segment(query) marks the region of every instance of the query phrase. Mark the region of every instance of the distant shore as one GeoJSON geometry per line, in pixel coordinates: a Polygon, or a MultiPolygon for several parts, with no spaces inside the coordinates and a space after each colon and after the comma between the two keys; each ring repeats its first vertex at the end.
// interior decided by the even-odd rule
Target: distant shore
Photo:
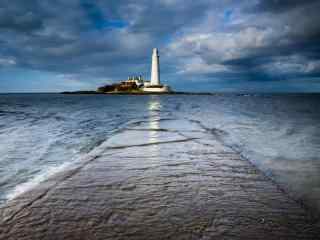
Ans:
{"type": "Polygon", "coordinates": [[[66,94],[75,95],[80,94],[105,95],[217,95],[217,93],[203,92],[183,92],[181,91],[177,92],[171,91],[173,92],[162,92],[164,93],[158,92],[152,92],[132,91],[125,91],[111,92],[107,92],[89,91],[67,91],[59,93],[62,94],[66,94]]]}

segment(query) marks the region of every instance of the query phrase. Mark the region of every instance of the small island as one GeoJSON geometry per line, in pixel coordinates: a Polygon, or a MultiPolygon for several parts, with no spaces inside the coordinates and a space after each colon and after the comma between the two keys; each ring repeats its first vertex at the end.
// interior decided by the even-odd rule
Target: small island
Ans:
{"type": "Polygon", "coordinates": [[[155,85],[148,81],[146,81],[141,77],[143,76],[135,76],[131,77],[128,77],[128,80],[122,81],[120,83],[116,83],[109,85],[102,86],[97,89],[97,93],[119,94],[124,93],[124,94],[128,93],[133,94],[143,94],[158,93],[163,94],[173,93],[168,86],[159,84],[155,85]]]}
{"type": "Polygon", "coordinates": [[[168,85],[164,85],[160,83],[160,78],[159,55],[158,48],[154,48],[152,56],[151,77],[151,81],[144,80],[142,76],[130,76],[127,80],[112,84],[106,85],[100,87],[95,91],[83,91],[67,92],[63,92],[63,94],[170,94],[174,93],[168,85]]]}

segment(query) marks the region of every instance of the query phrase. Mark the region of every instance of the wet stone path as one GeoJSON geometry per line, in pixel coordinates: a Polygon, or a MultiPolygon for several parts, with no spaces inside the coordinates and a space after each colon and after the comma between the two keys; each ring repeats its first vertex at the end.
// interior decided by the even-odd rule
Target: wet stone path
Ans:
{"type": "Polygon", "coordinates": [[[311,218],[306,210],[290,198],[251,164],[231,149],[225,146],[196,122],[185,120],[168,120],[162,121],[156,119],[151,121],[136,123],[113,136],[85,158],[81,160],[71,168],[54,176],[30,191],[16,198],[0,209],[0,239],[33,239],[204,239],[319,239],[320,233],[319,223],[311,218]]]}

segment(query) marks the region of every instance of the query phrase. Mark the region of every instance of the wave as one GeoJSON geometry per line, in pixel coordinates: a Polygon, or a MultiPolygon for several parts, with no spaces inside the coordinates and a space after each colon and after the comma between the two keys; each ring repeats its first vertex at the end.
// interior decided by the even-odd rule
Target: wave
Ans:
{"type": "Polygon", "coordinates": [[[72,169],[80,166],[86,163],[96,157],[101,155],[106,148],[103,143],[107,141],[107,140],[102,141],[97,141],[95,147],[91,147],[91,151],[85,154],[81,154],[75,157],[70,161],[64,162],[60,164],[55,166],[51,166],[44,169],[39,173],[33,176],[32,178],[25,182],[17,185],[5,195],[6,202],[10,201],[31,190],[35,188],[58,173],[72,169]]]}
{"type": "Polygon", "coordinates": [[[67,162],[58,166],[52,167],[50,167],[39,174],[34,176],[33,178],[26,182],[16,186],[13,190],[9,191],[5,196],[5,200],[6,198],[8,202],[28,191],[38,186],[38,185],[54,175],[64,170],[65,170],[72,165],[72,162],[67,162]]]}

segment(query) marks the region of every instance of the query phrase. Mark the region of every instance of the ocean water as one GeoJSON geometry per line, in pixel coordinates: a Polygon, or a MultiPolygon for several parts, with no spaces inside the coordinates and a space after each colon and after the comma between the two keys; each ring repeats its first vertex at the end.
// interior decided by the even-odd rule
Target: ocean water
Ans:
{"type": "MultiPolygon", "coordinates": [[[[183,128],[184,121],[190,121],[198,124],[215,138],[237,151],[260,169],[293,197],[302,201],[311,208],[320,210],[320,95],[314,94],[251,95],[231,94],[205,95],[126,96],[38,94],[1,94],[0,99],[0,206],[24,192],[35,187],[44,180],[56,173],[73,165],[103,146],[106,141],[136,124],[150,121],[150,114],[154,113],[163,121],[172,119],[179,123],[171,128],[183,128]]],[[[123,136],[123,144],[129,144],[123,136]]]]}

